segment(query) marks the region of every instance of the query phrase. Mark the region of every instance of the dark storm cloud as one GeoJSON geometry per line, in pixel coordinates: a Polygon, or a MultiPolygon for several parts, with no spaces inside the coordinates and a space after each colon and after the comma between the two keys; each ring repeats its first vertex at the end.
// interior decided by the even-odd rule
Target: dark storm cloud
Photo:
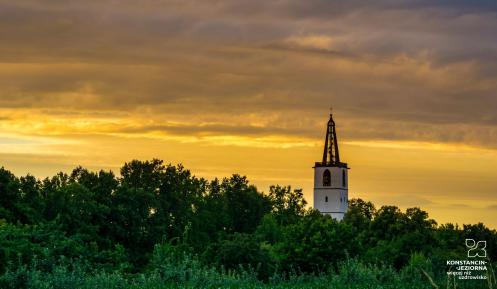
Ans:
{"type": "Polygon", "coordinates": [[[263,128],[246,125],[163,127],[159,125],[122,128],[128,132],[166,131],[172,133],[264,135],[268,134],[310,136],[321,130],[317,122],[307,121],[308,128],[303,129],[299,119],[319,119],[331,103],[335,106],[347,139],[419,140],[464,143],[496,147],[497,101],[495,94],[497,86],[497,9],[494,1],[300,1],[59,1],[0,1],[0,86],[0,106],[5,108],[82,109],[92,112],[107,111],[133,111],[144,107],[165,118],[174,114],[190,114],[193,121],[203,115],[220,117],[236,114],[256,114],[260,118],[283,115],[263,128]]]}

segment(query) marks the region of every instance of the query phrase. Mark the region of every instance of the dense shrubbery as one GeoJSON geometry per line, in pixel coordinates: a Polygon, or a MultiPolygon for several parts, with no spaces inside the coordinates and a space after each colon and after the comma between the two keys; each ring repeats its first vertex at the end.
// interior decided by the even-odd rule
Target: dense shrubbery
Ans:
{"type": "MultiPolygon", "coordinates": [[[[179,286],[213,288],[225,287],[240,288],[300,288],[305,287],[326,288],[332,286],[339,288],[431,288],[428,276],[438,283],[446,283],[446,260],[464,258],[466,251],[464,240],[470,238],[487,241],[488,256],[492,261],[497,259],[497,232],[479,224],[460,227],[450,224],[439,226],[417,207],[402,212],[395,206],[383,206],[377,210],[373,204],[359,199],[351,201],[343,223],[307,209],[301,190],[293,190],[289,187],[273,186],[268,194],[262,194],[244,177],[237,175],[221,180],[208,181],[195,177],[181,166],[163,165],[162,161],[133,161],[124,165],[118,178],[111,172],[91,172],[79,167],[69,175],[61,173],[41,181],[29,176],[18,178],[5,169],[0,169],[0,288],[175,288],[179,286]]],[[[458,288],[489,288],[495,281],[489,285],[481,280],[459,283],[458,288]]]]}

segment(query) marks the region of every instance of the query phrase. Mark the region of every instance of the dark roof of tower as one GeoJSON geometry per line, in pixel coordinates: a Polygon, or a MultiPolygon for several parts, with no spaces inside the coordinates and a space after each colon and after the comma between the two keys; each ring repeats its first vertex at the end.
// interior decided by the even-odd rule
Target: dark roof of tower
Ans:
{"type": "Polygon", "coordinates": [[[325,143],[322,161],[320,162],[316,162],[315,167],[324,166],[347,167],[347,164],[340,162],[338,143],[336,132],[335,123],[333,119],[333,115],[330,113],[330,118],[327,124],[325,143]]]}

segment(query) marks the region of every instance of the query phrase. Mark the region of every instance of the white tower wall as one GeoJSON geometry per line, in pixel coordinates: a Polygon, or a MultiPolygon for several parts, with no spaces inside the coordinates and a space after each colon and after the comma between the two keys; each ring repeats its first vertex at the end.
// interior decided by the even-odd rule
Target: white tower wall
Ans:
{"type": "Polygon", "coordinates": [[[314,208],[324,214],[327,214],[338,220],[342,220],[345,213],[346,213],[348,206],[348,171],[346,167],[325,166],[314,167],[314,208]],[[330,171],[330,181],[329,185],[324,183],[323,177],[326,170],[330,171]]]}

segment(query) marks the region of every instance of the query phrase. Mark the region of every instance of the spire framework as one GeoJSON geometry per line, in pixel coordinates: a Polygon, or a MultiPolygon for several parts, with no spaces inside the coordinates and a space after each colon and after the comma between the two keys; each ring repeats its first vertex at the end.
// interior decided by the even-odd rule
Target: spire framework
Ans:
{"type": "Polygon", "coordinates": [[[332,166],[347,167],[347,163],[341,163],[339,153],[338,142],[336,134],[336,129],[332,114],[330,114],[330,118],[327,124],[325,143],[323,154],[322,162],[317,162],[315,166],[332,166]]]}

